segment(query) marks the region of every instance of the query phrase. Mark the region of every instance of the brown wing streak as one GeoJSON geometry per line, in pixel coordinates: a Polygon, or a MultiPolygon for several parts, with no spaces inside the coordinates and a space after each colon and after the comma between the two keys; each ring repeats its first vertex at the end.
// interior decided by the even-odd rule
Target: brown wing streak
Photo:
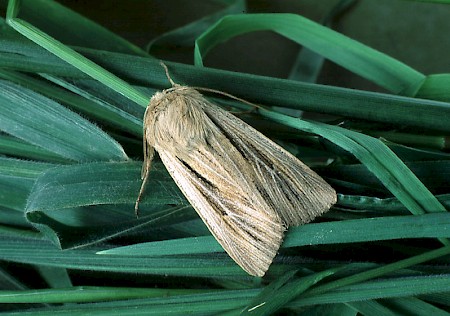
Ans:
{"type": "Polygon", "coordinates": [[[298,225],[309,222],[329,209],[336,201],[336,194],[333,188],[329,185],[318,175],[308,167],[288,152],[260,133],[221,108],[211,104],[205,107],[205,111],[213,122],[224,131],[233,144],[242,154],[252,167],[256,176],[256,185],[268,204],[276,210],[286,225],[298,225]]]}
{"type": "MultiPolygon", "coordinates": [[[[228,171],[221,170],[223,164],[220,160],[229,158],[223,150],[213,137],[212,141],[216,144],[209,144],[207,149],[200,148],[191,152],[191,163],[195,164],[195,161],[209,161],[205,165],[197,163],[193,169],[173,155],[160,151],[160,156],[172,177],[214,236],[230,256],[248,273],[257,276],[263,276],[271,263],[282,241],[284,229],[279,218],[275,212],[271,210],[259,199],[254,197],[252,192],[247,192],[241,183],[235,181],[228,171]],[[211,177],[210,170],[216,170],[221,178],[211,177]],[[218,187],[215,179],[220,182],[218,187]],[[220,153],[214,152],[217,149],[220,153]]],[[[241,175],[236,175],[239,180],[241,175]]]]}

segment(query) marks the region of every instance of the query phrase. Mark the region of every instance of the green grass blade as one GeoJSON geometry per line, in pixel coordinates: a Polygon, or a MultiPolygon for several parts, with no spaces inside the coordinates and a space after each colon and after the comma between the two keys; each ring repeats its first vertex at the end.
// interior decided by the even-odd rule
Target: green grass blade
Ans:
{"type": "Polygon", "coordinates": [[[7,216],[2,217],[2,223],[11,225],[18,224],[24,225],[23,211],[25,207],[27,198],[38,175],[45,170],[54,166],[55,165],[44,163],[39,163],[28,161],[8,158],[0,157],[0,206],[11,209],[7,216]]]}
{"type": "Polygon", "coordinates": [[[67,45],[88,47],[108,51],[112,51],[149,57],[147,53],[135,45],[129,42],[123,38],[83,16],[75,12],[55,1],[40,0],[24,1],[20,9],[20,14],[28,21],[53,37],[61,39],[67,45]]]}
{"type": "Polygon", "coordinates": [[[195,65],[202,65],[204,56],[215,46],[240,34],[263,30],[270,30],[278,33],[308,48],[359,75],[374,82],[384,88],[397,94],[414,95],[421,84],[425,79],[424,75],[404,64],[392,58],[301,16],[292,14],[245,14],[229,16],[222,19],[197,39],[195,50],[195,65]]]}
{"type": "Polygon", "coordinates": [[[16,137],[43,148],[62,157],[76,161],[101,160],[126,160],[127,156],[120,145],[109,136],[94,125],[50,99],[24,88],[6,81],[0,81],[0,129],[16,137]]]}
{"type": "Polygon", "coordinates": [[[308,132],[316,133],[355,155],[363,164],[377,176],[380,180],[413,214],[422,214],[426,212],[445,212],[446,210],[439,202],[417,178],[391,150],[385,145],[381,141],[365,135],[333,126],[328,126],[323,124],[308,122],[270,111],[260,110],[262,115],[289,126],[308,132]]]}
{"type": "MultiPolygon", "coordinates": [[[[150,95],[170,85],[158,60],[141,54],[100,27],[51,0],[0,1],[4,9],[8,3],[7,20],[16,30],[0,21],[0,128],[31,127],[25,138],[13,133],[0,133],[0,153],[12,157],[22,157],[27,160],[0,157],[0,282],[9,291],[0,291],[3,312],[38,315],[160,315],[213,314],[236,315],[243,311],[305,315],[407,314],[418,315],[446,313],[450,310],[449,246],[436,249],[448,237],[450,198],[449,192],[450,156],[446,153],[450,111],[447,74],[425,76],[396,60],[296,15],[241,15],[229,30],[202,44],[215,44],[235,33],[272,26],[318,52],[319,61],[328,56],[390,91],[423,99],[339,88],[167,62],[171,76],[176,83],[225,91],[272,110],[262,110],[215,95],[206,97],[228,109],[253,110],[242,117],[309,164],[339,192],[337,205],[314,223],[288,229],[283,246],[264,278],[254,278],[245,273],[223,250],[184,198],[158,159],[154,162],[139,219],[135,218],[133,207],[140,185],[141,162],[130,161],[127,157],[142,157],[142,117],[150,95]],[[291,118],[274,112],[276,106],[286,113],[304,110],[341,117],[329,125],[291,118]],[[11,104],[10,91],[17,91],[27,96],[11,104]],[[20,275],[23,286],[17,285],[8,274],[20,275]],[[71,282],[78,285],[89,284],[103,287],[72,287],[71,282]],[[39,124],[27,123],[26,112],[39,124]],[[245,19],[258,24],[242,27],[245,19]],[[30,159],[53,163],[32,163],[30,159]],[[334,162],[324,167],[330,156],[334,162]]],[[[212,21],[207,17],[176,31],[189,44],[193,38],[184,35],[197,33],[212,21]]],[[[231,9],[243,4],[244,0],[213,0],[231,9]]],[[[165,36],[158,45],[175,38],[165,36]]]]}
{"type": "Polygon", "coordinates": [[[370,316],[377,316],[381,315],[388,316],[400,316],[400,315],[386,307],[375,301],[360,301],[362,302],[357,302],[347,303],[347,305],[354,309],[356,311],[363,315],[370,316]]]}
{"type": "MultiPolygon", "coordinates": [[[[127,203],[134,204],[141,184],[140,174],[141,166],[140,162],[99,163],[88,163],[56,167],[48,170],[37,179],[28,202],[27,208],[29,212],[36,210],[53,210],[74,207],[101,204],[120,204],[127,203]]],[[[151,205],[160,204],[186,204],[186,200],[165,170],[160,164],[155,164],[152,169],[145,197],[141,203],[151,205]]]]}
{"type": "Polygon", "coordinates": [[[47,34],[41,31],[27,22],[17,18],[18,11],[21,4],[19,0],[11,0],[8,5],[7,18],[8,24],[17,31],[37,44],[43,47],[63,60],[85,73],[115,90],[141,106],[146,107],[150,98],[134,88],[126,82],[110,73],[104,69],[67,46],[56,40],[47,34]]]}
{"type": "Polygon", "coordinates": [[[163,222],[172,223],[192,218],[192,213],[182,209],[174,209],[168,205],[183,205],[187,203],[174,182],[160,165],[154,166],[148,185],[146,195],[142,202],[141,218],[138,222],[135,218],[133,205],[136,200],[141,183],[140,177],[141,163],[127,162],[125,163],[89,163],[55,167],[43,172],[36,180],[29,196],[25,216],[29,222],[44,233],[54,243],[63,248],[67,248],[89,244],[128,232],[132,229],[136,230],[143,226],[163,226],[163,222]],[[96,207],[95,212],[86,206],[92,205],[118,205],[118,207],[96,207]],[[152,207],[145,209],[145,204],[152,207]]]}
{"type": "Polygon", "coordinates": [[[65,223],[69,221],[70,216],[80,217],[85,224],[92,216],[89,216],[93,209],[89,208],[69,210],[64,210],[63,214],[45,213],[40,211],[27,213],[27,219],[35,228],[40,230],[45,237],[61,249],[70,249],[89,246],[90,245],[100,243],[115,237],[134,235],[143,231],[151,232],[160,229],[178,222],[182,222],[192,219],[193,212],[187,212],[188,207],[155,207],[150,215],[142,216],[138,219],[128,219],[134,215],[133,209],[130,204],[129,208],[124,207],[118,210],[115,208],[95,208],[96,213],[96,217],[109,218],[117,218],[116,222],[102,223],[98,224],[94,221],[87,226],[73,226],[65,223]]]}
{"type": "Polygon", "coordinates": [[[29,179],[33,181],[44,171],[55,166],[54,164],[49,163],[45,163],[35,162],[17,159],[8,158],[4,157],[0,157],[0,175],[19,177],[29,179]]]}
{"type": "Polygon", "coordinates": [[[332,316],[336,315],[345,316],[357,316],[357,311],[353,310],[348,306],[344,304],[327,304],[325,305],[317,305],[307,309],[298,312],[298,316],[332,316]]]}
{"type": "Polygon", "coordinates": [[[432,3],[446,4],[450,4],[450,1],[448,0],[408,0],[411,1],[425,2],[432,3]]]}
{"type": "Polygon", "coordinates": [[[50,288],[62,288],[71,287],[72,283],[68,272],[66,269],[62,268],[55,267],[37,266],[37,270],[39,274],[46,282],[50,288]]]}
{"type": "MultiPolygon", "coordinates": [[[[395,153],[405,161],[426,161],[447,160],[450,158],[450,154],[440,151],[432,150],[424,148],[416,148],[394,143],[388,141],[384,141],[395,153]]],[[[444,146],[447,147],[447,145],[444,146]]]]}
{"type": "MultiPolygon", "coordinates": [[[[446,194],[449,183],[448,181],[450,174],[450,162],[445,154],[441,156],[444,160],[424,161],[419,160],[406,162],[404,163],[430,191],[437,194],[441,193],[446,194]]],[[[376,195],[376,191],[381,194],[377,196],[388,196],[386,190],[383,185],[374,175],[371,171],[361,164],[345,164],[331,166],[328,168],[321,168],[317,170],[332,182],[336,180],[343,179],[348,183],[347,187],[351,187],[351,184],[365,186],[371,189],[373,193],[371,195],[376,195]]],[[[357,195],[358,191],[356,189],[351,193],[357,195]]]]}
{"type": "MultiPolygon", "coordinates": [[[[410,238],[433,238],[450,237],[448,229],[450,225],[450,213],[430,214],[418,216],[408,216],[369,218],[336,222],[314,223],[297,227],[291,227],[282,246],[284,248],[313,245],[348,243],[410,238]]],[[[185,238],[130,245],[102,251],[101,254],[112,255],[145,256],[176,255],[223,252],[224,251],[211,235],[201,237],[185,238]]]]}
{"type": "Polygon", "coordinates": [[[265,313],[261,310],[259,308],[266,304],[268,300],[270,300],[274,294],[276,295],[279,290],[290,281],[295,280],[295,275],[299,270],[292,270],[287,272],[263,288],[261,292],[253,298],[249,304],[243,309],[240,315],[246,315],[250,314],[254,312],[259,315],[265,313]],[[258,309],[257,311],[254,310],[258,309]]]}
{"type": "Polygon", "coordinates": [[[67,162],[64,158],[60,156],[42,148],[25,142],[17,138],[8,135],[0,134],[0,154],[18,157],[22,157],[28,159],[62,163],[67,162]]]}
{"type": "MultiPolygon", "coordinates": [[[[322,68],[324,61],[324,57],[305,47],[302,47],[294,63],[290,73],[287,79],[314,83],[316,82],[322,68]]],[[[352,7],[357,2],[354,0],[342,0],[332,7],[326,15],[321,21],[323,25],[330,28],[333,23],[333,20],[337,18],[352,7]]]]}
{"type": "Polygon", "coordinates": [[[185,294],[192,294],[205,292],[205,290],[181,289],[162,289],[140,288],[125,288],[97,287],[81,286],[59,289],[40,289],[24,291],[0,291],[0,303],[66,303],[99,302],[108,300],[123,299],[121,300],[130,299],[143,298],[160,297],[177,296],[185,294]]]}
{"type": "Polygon", "coordinates": [[[384,300],[380,302],[382,305],[386,306],[390,309],[395,311],[400,314],[404,315],[419,316],[427,316],[431,315],[436,316],[448,316],[450,313],[433,305],[414,297],[406,297],[404,298],[400,298],[390,299],[384,300]]]}
{"type": "MultiPolygon", "coordinates": [[[[376,197],[372,197],[356,195],[339,195],[339,206],[344,207],[347,211],[351,210],[368,211],[368,210],[376,212],[377,216],[382,216],[386,214],[404,214],[407,210],[401,202],[396,198],[385,198],[381,199],[376,197]]],[[[450,208],[450,194],[443,194],[441,195],[435,195],[442,205],[446,206],[446,208],[450,208]]]]}
{"type": "Polygon", "coordinates": [[[445,227],[450,224],[450,214],[445,213],[439,214],[430,214],[418,216],[407,216],[372,218],[323,223],[315,223],[298,227],[293,227],[289,232],[284,243],[284,247],[292,247],[319,244],[327,244],[359,242],[411,238],[449,238],[450,236],[445,227]],[[441,227],[441,220],[443,223],[441,227]]]}
{"type": "Polygon", "coordinates": [[[244,0],[216,0],[215,2],[225,6],[212,14],[203,17],[183,26],[170,31],[159,36],[152,40],[147,46],[147,50],[151,52],[156,47],[160,48],[162,46],[169,45],[172,47],[175,45],[179,47],[191,46],[193,47],[195,43],[195,39],[205,31],[209,27],[226,15],[240,13],[246,10],[246,5],[244,0]]]}
{"type": "Polygon", "coordinates": [[[116,272],[138,274],[176,276],[193,276],[200,277],[229,278],[229,277],[246,279],[251,278],[228,257],[224,255],[185,258],[175,257],[146,258],[140,257],[123,257],[101,256],[96,254],[96,252],[103,249],[98,248],[61,250],[48,241],[21,239],[5,237],[0,238],[0,259],[16,262],[57,267],[80,270],[102,271],[112,273],[116,272]]]}
{"type": "Polygon", "coordinates": [[[311,275],[302,277],[295,280],[289,280],[292,272],[287,273],[288,278],[283,278],[283,276],[275,281],[274,284],[269,285],[245,307],[241,315],[271,315],[301,294],[306,290],[318,282],[331,275],[336,271],[330,270],[326,270],[311,275]]]}
{"type": "MultiPolygon", "coordinates": [[[[60,84],[64,89],[55,87],[53,84],[16,72],[1,70],[0,77],[26,87],[55,100],[100,122],[107,125],[127,131],[139,136],[142,136],[142,120],[107,102],[93,96],[84,90],[59,78],[44,74],[43,77],[57,84],[60,84]]],[[[143,110],[140,116],[143,117],[143,110]]]]}
{"type": "Polygon", "coordinates": [[[446,309],[449,309],[450,305],[450,290],[449,292],[445,292],[432,294],[422,295],[420,297],[425,300],[431,303],[435,303],[448,308],[446,309]]]}
{"type": "MultiPolygon", "coordinates": [[[[437,130],[449,133],[450,129],[447,118],[450,114],[450,103],[419,99],[327,86],[307,84],[300,82],[265,77],[216,69],[195,67],[188,65],[166,62],[173,78],[178,83],[193,86],[201,86],[228,92],[234,95],[256,103],[330,114],[334,115],[385,123],[396,126],[411,126],[426,130],[437,130]]],[[[83,73],[59,59],[50,54],[34,44],[0,36],[0,66],[21,71],[44,73],[74,78],[88,78],[83,73]]],[[[121,77],[125,80],[160,89],[170,87],[164,72],[157,60],[107,52],[102,52],[84,49],[78,50],[97,64],[108,70],[121,73],[121,77]]],[[[149,96],[156,90],[148,92],[149,96]]]]}
{"type": "MultiPolygon", "coordinates": [[[[98,315],[165,315],[170,311],[170,315],[186,315],[186,313],[194,315],[216,315],[235,308],[243,306],[256,291],[218,291],[210,293],[185,295],[171,296],[161,298],[131,299],[118,301],[89,304],[69,305],[44,308],[40,309],[24,310],[17,312],[23,315],[31,314],[32,315],[67,315],[98,315]]],[[[134,290],[135,293],[139,291],[134,290]]]]}
{"type": "MultiPolygon", "coordinates": [[[[69,105],[70,108],[76,109],[105,124],[130,133],[139,137],[142,137],[142,118],[145,111],[142,107],[138,107],[139,114],[131,113],[108,101],[100,98],[79,86],[70,83],[66,80],[49,75],[42,74],[43,77],[52,82],[59,85],[63,88],[72,92],[78,95],[78,97],[73,97],[73,94],[67,92],[61,89],[61,97],[61,101],[69,105]]],[[[58,95],[58,93],[51,93],[54,95],[58,95]]]]}
{"type": "Polygon", "coordinates": [[[450,93],[448,88],[450,84],[450,74],[436,74],[432,75],[429,75],[421,86],[416,96],[420,98],[438,100],[448,102],[450,102],[450,93]]]}
{"type": "MultiPolygon", "coordinates": [[[[32,231],[28,229],[21,229],[13,228],[9,225],[12,225],[18,226],[22,223],[13,223],[12,224],[10,220],[5,224],[9,224],[6,226],[0,225],[0,235],[17,238],[17,239],[22,238],[37,239],[41,239],[43,238],[42,234],[32,231]]],[[[2,213],[2,215],[4,214],[4,210],[0,209],[2,213]]],[[[0,218],[1,222],[7,222],[5,221],[0,218]]]]}
{"type": "MultiPolygon", "coordinates": [[[[104,287],[78,287],[56,290],[32,290],[19,292],[15,291],[8,291],[0,292],[0,302],[40,303],[91,302],[105,300],[128,300],[129,305],[152,303],[156,306],[173,304],[177,302],[183,303],[187,306],[201,299],[205,301],[215,301],[220,304],[231,304],[230,299],[236,303],[232,307],[242,307],[261,296],[266,289],[270,290],[270,284],[266,288],[260,289],[234,290],[228,291],[218,290],[210,291],[191,289],[179,289],[116,288],[104,287]],[[132,299],[149,297],[149,300],[134,300],[132,299]]],[[[335,302],[350,304],[360,301],[366,301],[394,296],[394,304],[401,304],[408,301],[424,306],[423,302],[407,297],[416,293],[428,292],[432,293],[441,291],[446,288],[445,282],[449,282],[447,274],[443,279],[426,277],[414,278],[401,278],[372,282],[343,289],[314,297],[306,297],[301,295],[286,306],[290,308],[298,308],[320,304],[331,304],[335,302]],[[407,289],[403,294],[402,289],[407,289]],[[432,286],[433,282],[436,286],[432,286]]],[[[119,306],[126,301],[117,301],[108,303],[100,303],[96,306],[119,306]]],[[[306,286],[298,280],[287,284],[287,290],[295,291],[296,289],[288,288],[293,285],[301,287],[306,286]]],[[[272,297],[268,296],[268,304],[272,297]]],[[[433,309],[428,306],[429,311],[433,309]]],[[[440,311],[437,308],[433,310],[440,311]]]]}
{"type": "Polygon", "coordinates": [[[372,210],[378,212],[384,211],[397,212],[402,212],[407,210],[401,202],[396,198],[381,198],[368,196],[356,195],[346,195],[338,194],[339,202],[339,206],[343,207],[347,209],[356,210],[372,210]]]}
{"type": "MultiPolygon", "coordinates": [[[[398,271],[405,268],[442,257],[450,254],[450,246],[445,246],[438,249],[429,251],[419,255],[414,256],[392,263],[387,264],[383,266],[355,274],[336,281],[332,281],[327,284],[319,286],[311,290],[308,294],[313,295],[326,292],[330,290],[368,280],[391,273],[391,272],[398,271]]],[[[446,283],[447,287],[448,283],[446,283]]]]}
{"type": "Polygon", "coordinates": [[[136,244],[127,246],[118,247],[98,252],[98,254],[105,255],[138,256],[149,256],[172,255],[195,254],[224,252],[223,248],[220,245],[212,236],[198,236],[200,237],[184,238],[136,244]]]}
{"type": "Polygon", "coordinates": [[[448,137],[441,135],[425,135],[410,133],[388,132],[374,132],[369,134],[374,137],[385,139],[394,143],[421,148],[429,148],[437,150],[446,150],[448,146],[448,137]]]}
{"type": "MultiPolygon", "coordinates": [[[[344,303],[391,298],[413,297],[420,295],[444,292],[448,291],[450,278],[449,274],[431,276],[427,275],[418,277],[400,277],[369,281],[342,287],[319,294],[313,294],[306,293],[291,303],[291,306],[296,308],[318,304],[337,303],[344,303]]],[[[311,288],[311,293],[315,290],[311,288]]]]}

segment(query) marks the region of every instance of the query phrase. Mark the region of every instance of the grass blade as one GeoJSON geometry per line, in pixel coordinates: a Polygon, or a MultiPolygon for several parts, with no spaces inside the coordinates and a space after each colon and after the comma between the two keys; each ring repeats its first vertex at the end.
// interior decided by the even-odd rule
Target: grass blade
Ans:
{"type": "Polygon", "coordinates": [[[244,14],[224,17],[197,39],[195,50],[195,65],[203,65],[202,58],[216,45],[238,35],[255,31],[270,30],[278,33],[308,48],[359,75],[378,84],[388,90],[397,94],[414,95],[424,80],[425,76],[404,64],[392,58],[314,22],[298,15],[290,14],[244,14]]]}
{"type": "MultiPolygon", "coordinates": [[[[312,245],[349,243],[410,238],[439,238],[443,237],[450,238],[450,233],[447,229],[450,225],[450,213],[430,214],[418,216],[405,216],[391,217],[369,218],[336,222],[316,223],[290,228],[282,247],[287,248],[312,245]]],[[[223,252],[224,251],[212,236],[200,236],[202,237],[185,238],[130,245],[102,251],[101,254],[110,255],[145,256],[176,255],[223,252]]]]}
{"type": "Polygon", "coordinates": [[[117,91],[125,96],[129,97],[133,101],[144,107],[146,107],[150,98],[134,88],[124,81],[115,76],[104,69],[67,46],[56,40],[25,21],[21,20],[16,17],[18,13],[21,3],[19,0],[12,0],[8,2],[7,19],[8,24],[17,31],[37,44],[42,46],[63,60],[85,73],[117,91]]]}
{"type": "Polygon", "coordinates": [[[283,276],[275,281],[274,284],[269,285],[245,307],[241,315],[272,315],[279,309],[287,304],[313,285],[325,278],[333,274],[336,271],[330,270],[326,270],[299,278],[295,280],[289,280],[292,272],[287,273],[288,278],[283,276]]]}
{"type": "Polygon", "coordinates": [[[127,157],[121,146],[108,135],[95,126],[79,116],[53,101],[34,92],[6,81],[0,81],[0,126],[1,130],[21,139],[45,149],[62,157],[76,161],[101,160],[126,160],[127,157]]]}
{"type": "MultiPolygon", "coordinates": [[[[394,126],[408,126],[417,127],[426,131],[433,130],[450,133],[450,126],[446,118],[450,115],[450,103],[420,99],[328,86],[309,84],[295,81],[272,78],[208,68],[201,68],[188,65],[166,62],[173,78],[177,82],[188,85],[206,87],[226,92],[259,104],[274,105],[307,111],[323,113],[390,124],[394,126]]],[[[74,78],[89,78],[78,70],[31,43],[14,40],[6,36],[0,38],[0,66],[20,71],[44,73],[74,78]]],[[[157,60],[126,55],[109,52],[103,52],[85,49],[78,49],[87,57],[104,68],[117,73],[125,80],[157,89],[167,88],[169,84],[162,68],[157,60]]],[[[152,90],[148,92],[149,97],[156,90],[152,90]]],[[[232,103],[237,107],[239,103],[232,103]]]]}

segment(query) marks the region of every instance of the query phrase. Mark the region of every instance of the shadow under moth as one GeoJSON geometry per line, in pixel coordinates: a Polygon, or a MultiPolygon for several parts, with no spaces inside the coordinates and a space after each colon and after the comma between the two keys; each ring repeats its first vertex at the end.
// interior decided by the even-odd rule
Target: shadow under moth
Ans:
{"type": "Polygon", "coordinates": [[[143,132],[144,161],[142,171],[142,185],[136,204],[136,212],[148,178],[153,157],[156,150],[171,176],[216,239],[233,260],[248,273],[254,276],[263,276],[268,269],[282,242],[284,233],[288,227],[307,223],[328,210],[336,201],[337,197],[334,189],[324,181],[321,177],[284,149],[244,122],[203,97],[198,90],[213,91],[229,96],[228,94],[204,88],[194,88],[174,83],[170,77],[166,66],[162,63],[172,87],[157,93],[152,97],[144,115],[143,132]]]}

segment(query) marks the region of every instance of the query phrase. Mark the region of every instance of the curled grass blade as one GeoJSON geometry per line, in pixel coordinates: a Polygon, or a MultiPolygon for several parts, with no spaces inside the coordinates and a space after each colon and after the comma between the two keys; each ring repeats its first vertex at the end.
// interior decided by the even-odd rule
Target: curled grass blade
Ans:
{"type": "MultiPolygon", "coordinates": [[[[324,57],[307,48],[302,47],[294,63],[290,73],[287,79],[315,83],[318,77],[324,62],[324,57]]],[[[333,6],[322,20],[321,23],[325,26],[330,28],[333,23],[333,20],[337,18],[354,5],[356,4],[356,0],[341,0],[334,6],[333,6]]]]}
{"type": "Polygon", "coordinates": [[[392,58],[373,49],[301,16],[292,14],[244,14],[224,17],[197,39],[195,49],[195,64],[201,66],[204,56],[213,48],[219,44],[241,34],[263,30],[270,30],[278,33],[312,50],[357,74],[397,94],[414,95],[417,90],[425,79],[424,75],[404,64],[392,58]]]}
{"type": "Polygon", "coordinates": [[[225,7],[210,15],[203,17],[183,26],[170,31],[161,35],[154,39],[147,45],[146,50],[151,51],[155,46],[158,47],[166,45],[177,46],[194,46],[196,38],[204,32],[209,27],[226,15],[240,13],[245,11],[245,1],[241,0],[216,0],[215,2],[219,3],[225,7]]]}

